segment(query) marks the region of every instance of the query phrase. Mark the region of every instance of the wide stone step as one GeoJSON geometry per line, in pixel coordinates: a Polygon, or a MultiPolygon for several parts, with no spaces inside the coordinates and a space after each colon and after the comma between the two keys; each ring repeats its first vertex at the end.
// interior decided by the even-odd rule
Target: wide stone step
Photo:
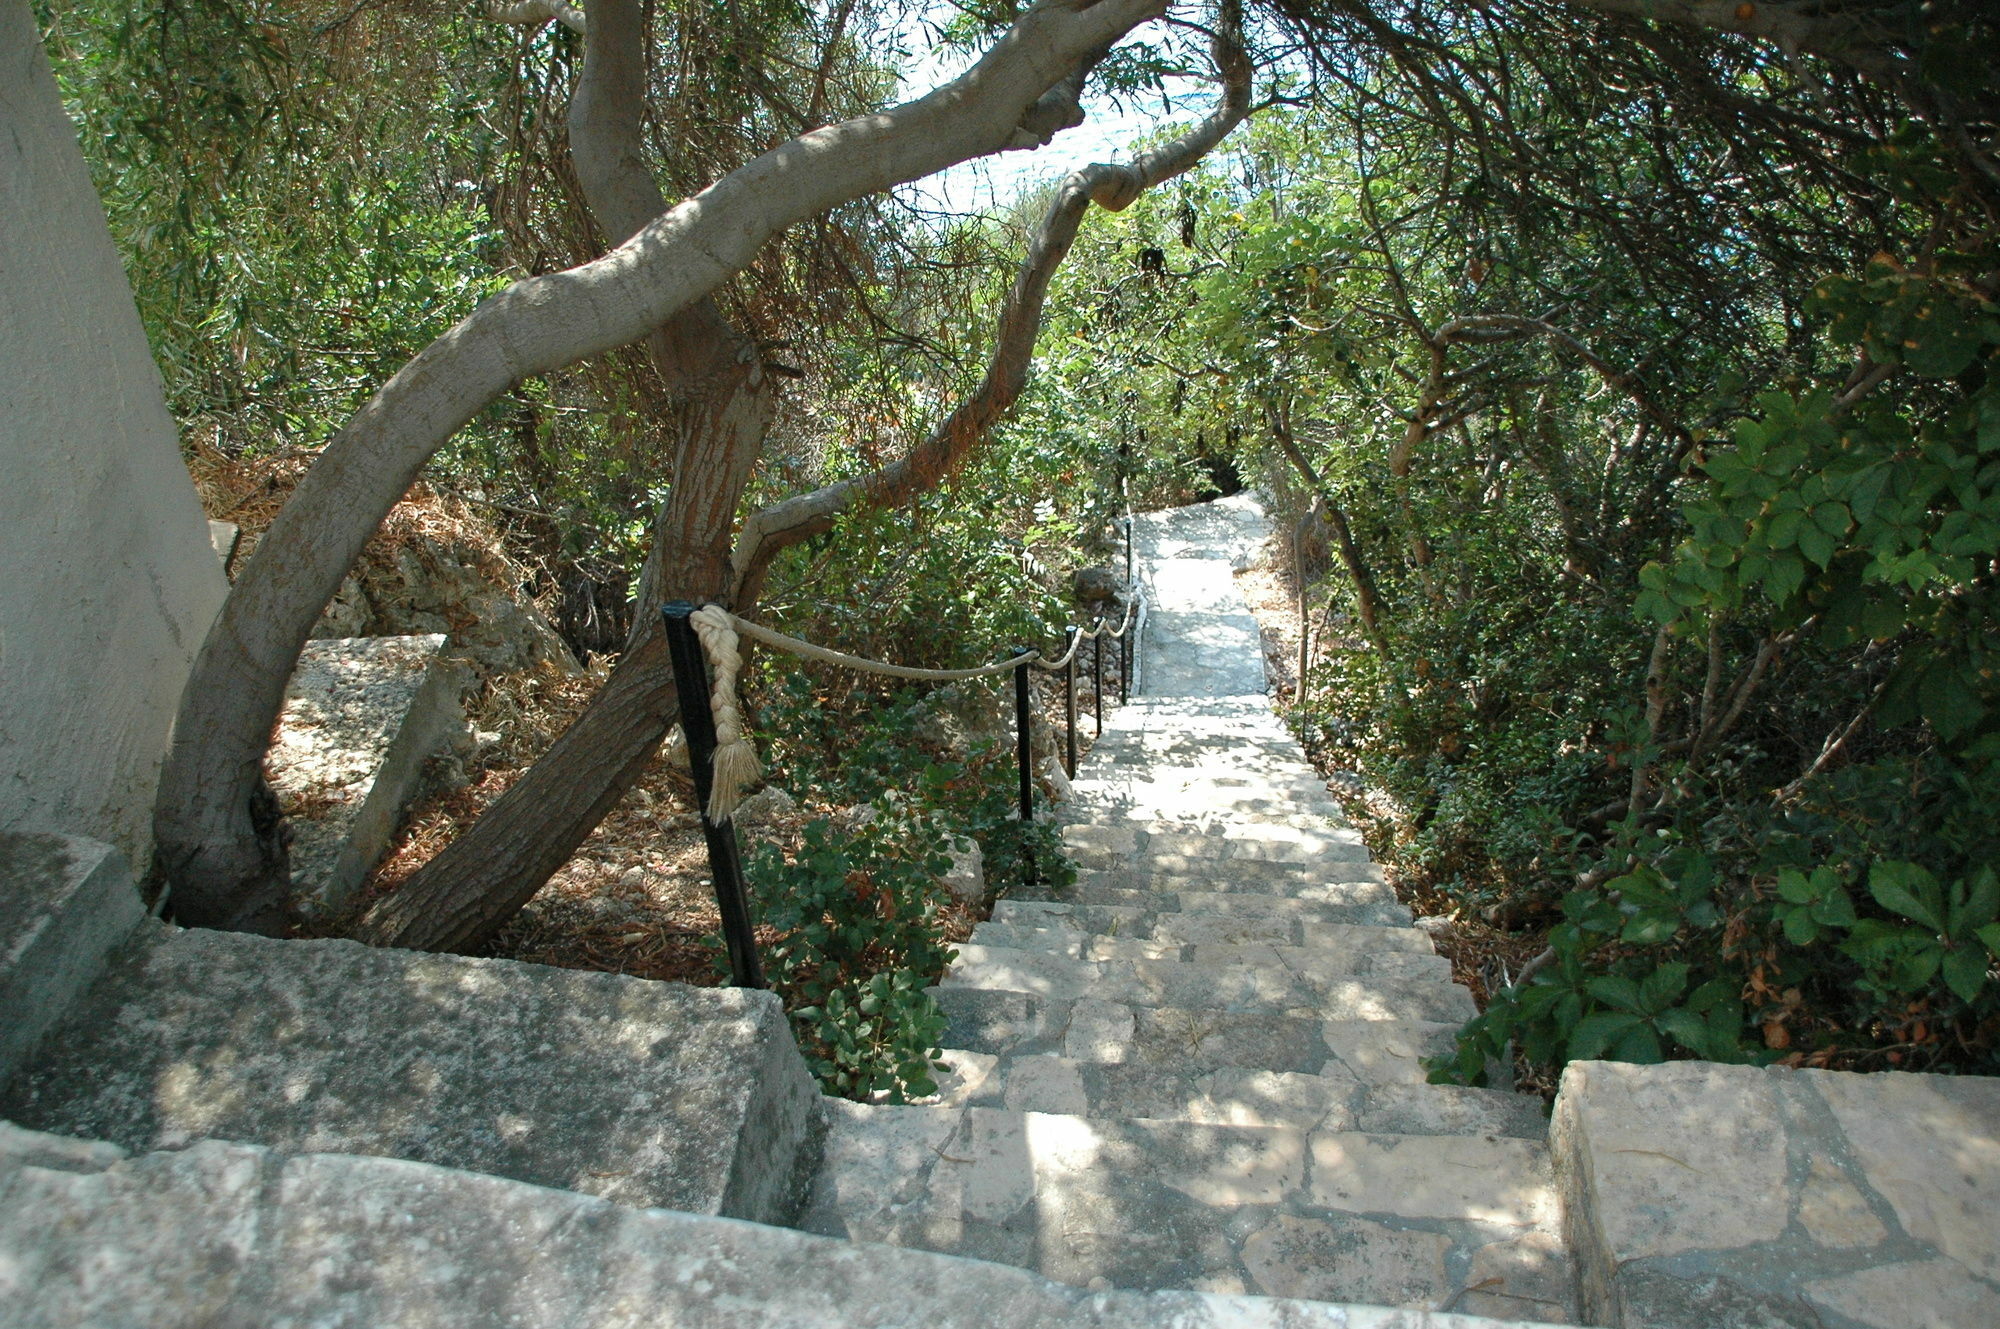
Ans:
{"type": "Polygon", "coordinates": [[[1318,869],[1259,863],[1231,864],[1224,860],[1202,860],[1195,872],[1176,873],[1137,868],[1079,868],[1074,886],[1063,888],[1040,888],[1052,898],[1076,898],[1083,889],[1171,893],[1258,894],[1300,899],[1318,899],[1334,903],[1381,902],[1394,901],[1394,893],[1383,883],[1381,870],[1371,863],[1334,863],[1318,869]]]}
{"type": "Polygon", "coordinates": [[[1414,929],[1356,927],[1330,930],[1312,943],[1295,942],[1291,937],[1202,937],[1192,940],[1123,937],[1086,933],[1071,929],[985,922],[975,926],[971,939],[977,945],[1044,952],[1080,960],[1168,959],[1211,964],[1253,964],[1321,969],[1343,973],[1390,972],[1407,977],[1431,972],[1449,973],[1448,963],[1436,955],[1426,934],[1414,929]]]}
{"type": "Polygon", "coordinates": [[[1311,1130],[1350,1130],[1402,1134],[1490,1134],[1542,1140],[1549,1129],[1539,1097],[1465,1086],[1395,1083],[1369,1084],[1338,1064],[1317,1075],[1236,1067],[1196,1070],[1151,1064],[1087,1062],[1048,1053],[1004,1057],[954,1050],[946,1052],[938,1101],[950,1106],[981,1106],[1097,1117],[1179,1120],[1219,1124],[1283,1126],[1311,1130]]]}
{"type": "Polygon", "coordinates": [[[1147,903],[1074,903],[1067,900],[1001,900],[993,908],[996,921],[1049,925],[1054,918],[1068,918],[1079,929],[1117,935],[1136,935],[1134,927],[1151,927],[1153,916],[1173,913],[1215,915],[1244,919],[1276,919],[1318,924],[1346,924],[1385,927],[1407,927],[1411,921],[1408,909],[1399,903],[1377,899],[1353,900],[1304,899],[1259,893],[1185,890],[1170,892],[1136,892],[1111,898],[1147,903]]]}
{"type": "Polygon", "coordinates": [[[1158,829],[1143,825],[1073,826],[1064,829],[1065,850],[1080,865],[1092,867],[1142,867],[1157,871],[1176,871],[1163,860],[1185,858],[1226,861],[1231,867],[1251,861],[1314,867],[1325,863],[1368,862],[1368,851],[1358,831],[1333,829],[1314,831],[1297,828],[1231,824],[1198,829],[1158,829]]]}
{"type": "Polygon", "coordinates": [[[1164,830],[1203,830],[1223,823],[1314,830],[1334,829],[1345,824],[1336,805],[1269,791],[1239,791],[1231,797],[1191,790],[1178,795],[1166,791],[1142,796],[1101,787],[1080,793],[1072,789],[1072,798],[1055,809],[1064,825],[1109,825],[1125,822],[1151,823],[1164,830]]]}
{"type": "MultiPolygon", "coordinates": [[[[221,1325],[419,1326],[504,1325],[517,1329],[630,1329],[669,1325],[695,1329],[799,1329],[803,1326],[865,1325],[891,1329],[1154,1329],[1165,1325],[1287,1329],[1413,1329],[1415,1321],[1389,1310],[1168,1291],[1093,1293],[1047,1280],[1026,1269],[663,1209],[628,1208],[564,1191],[400,1160],[328,1154],[291,1155],[252,1145],[207,1141],[186,1149],[125,1158],[114,1147],[0,1126],[0,1271],[8,1329],[132,1326],[173,1329],[221,1325]]],[[[853,1191],[865,1180],[849,1153],[842,1181],[853,1191]]]]}
{"type": "Polygon", "coordinates": [[[1477,1013],[1468,991],[1451,983],[1449,965],[1440,957],[1388,952],[1378,966],[1374,955],[1346,956],[1331,964],[1318,964],[1305,948],[1282,948],[1296,959],[1289,961],[1274,948],[1265,947],[1266,955],[1226,955],[1242,948],[1226,947],[1210,958],[1075,959],[1044,951],[966,944],[942,985],[1016,991],[1065,1000],[1089,997],[1125,1005],[1235,1011],[1299,1011],[1330,1019],[1408,1018],[1439,1021],[1468,1020],[1477,1013]],[[1363,965],[1362,973],[1342,966],[1363,965]]]}
{"type": "Polygon", "coordinates": [[[944,1047],[1002,1057],[1048,1053],[1088,1062],[1164,1066],[1186,1071],[1230,1067],[1317,1075],[1339,1066],[1366,1083],[1425,1084],[1424,1058],[1448,1055],[1454,1048],[1459,1024],[1394,1017],[1328,1019],[1309,1014],[1135,1006],[1092,999],[1065,1000],[1006,990],[946,986],[929,989],[947,1018],[944,1047]]]}
{"type": "Polygon", "coordinates": [[[822,1171],[803,1225],[810,1231],[1013,1264],[1079,1286],[1142,1289],[1172,1287],[1428,1308],[1449,1304],[1462,1311],[1569,1320],[1571,1275],[1558,1234],[1560,1217],[1545,1146],[1529,1139],[1479,1136],[1404,1136],[1151,1120],[1120,1121],[980,1108],[877,1108],[832,1103],[822,1171]]]}
{"type": "Polygon", "coordinates": [[[345,941],[290,941],[147,924],[0,1093],[0,1116],[39,1130],[112,1142],[128,1150],[178,1149],[204,1137],[252,1142],[287,1150],[393,1156],[580,1192],[626,1203],[781,1222],[795,1200],[796,1164],[814,1126],[818,1097],[774,993],[703,988],[495,960],[372,948],[345,941]]]}

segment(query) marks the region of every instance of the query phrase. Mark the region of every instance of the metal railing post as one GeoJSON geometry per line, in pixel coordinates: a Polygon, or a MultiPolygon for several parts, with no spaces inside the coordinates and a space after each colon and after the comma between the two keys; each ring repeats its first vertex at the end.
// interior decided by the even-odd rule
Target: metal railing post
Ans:
{"type": "Polygon", "coordinates": [[[1067,633],[1069,649],[1064,667],[1065,710],[1066,730],[1065,773],[1070,779],[1075,777],[1077,762],[1076,735],[1075,660],[1075,639],[1079,629],[1071,625],[1067,633]]]}
{"type": "Polygon", "coordinates": [[[1133,554],[1133,517],[1128,513],[1125,522],[1125,582],[1128,587],[1132,584],[1134,567],[1133,554]]]}
{"type": "MultiPolygon", "coordinates": [[[[1019,777],[1020,819],[1023,827],[1022,868],[1024,882],[1031,885],[1036,883],[1038,876],[1034,855],[1027,839],[1027,831],[1034,821],[1033,800],[1032,746],[1029,700],[1029,661],[1025,659],[1015,668],[1015,712],[1017,735],[1017,762],[1019,777]]],[[[1026,654],[1026,648],[1021,648],[1016,654],[1026,654]]]]}
{"type": "Polygon", "coordinates": [[[1095,736],[1101,739],[1103,728],[1103,664],[1105,619],[1100,616],[1095,625],[1093,675],[1093,696],[1095,719],[1095,736]]]}
{"type": "Polygon", "coordinates": [[[701,826],[707,846],[713,883],[734,986],[760,989],[768,987],[756,950],[742,874],[739,847],[732,818],[717,825],[706,815],[711,791],[716,738],[709,700],[710,686],[706,661],[689,617],[697,606],[678,600],[662,607],[679,705],[680,721],[687,740],[701,826]]]}

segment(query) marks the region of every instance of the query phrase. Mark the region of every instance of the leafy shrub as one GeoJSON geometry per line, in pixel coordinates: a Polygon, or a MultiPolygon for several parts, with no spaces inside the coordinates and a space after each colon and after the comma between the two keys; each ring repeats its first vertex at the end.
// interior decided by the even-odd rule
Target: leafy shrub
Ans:
{"type": "Polygon", "coordinates": [[[883,1092],[895,1101],[936,1092],[931,1072],[945,1020],[925,987],[956,955],[943,940],[938,911],[948,902],[938,880],[950,864],[937,823],[904,800],[886,798],[873,820],[842,830],[823,817],[807,824],[802,849],[789,862],[776,846],[766,845],[751,855],[745,870],[757,919],[779,935],[761,948],[768,977],[786,1005],[807,1062],[827,1092],[859,1100],[883,1092]]]}

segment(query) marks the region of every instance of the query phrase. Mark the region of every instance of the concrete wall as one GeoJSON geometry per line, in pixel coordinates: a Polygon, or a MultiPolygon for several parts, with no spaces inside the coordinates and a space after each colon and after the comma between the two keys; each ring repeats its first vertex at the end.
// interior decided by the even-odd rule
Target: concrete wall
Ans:
{"type": "Polygon", "coordinates": [[[0,830],[52,830],[109,840],[142,871],[150,859],[151,797],[191,659],[227,590],[190,482],[125,276],[25,0],[0,0],[0,569],[0,830]]]}

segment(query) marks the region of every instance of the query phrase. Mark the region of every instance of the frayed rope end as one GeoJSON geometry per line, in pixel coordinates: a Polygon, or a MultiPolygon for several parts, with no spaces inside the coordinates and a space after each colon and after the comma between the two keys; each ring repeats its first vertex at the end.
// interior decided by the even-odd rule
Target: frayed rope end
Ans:
{"type": "Polygon", "coordinates": [[[731,817],[751,785],[761,778],[762,768],[744,733],[735,683],[742,664],[738,637],[728,612],[711,603],[689,616],[708,658],[712,675],[710,705],[718,742],[712,760],[711,786],[706,815],[710,822],[718,825],[731,817]]]}

